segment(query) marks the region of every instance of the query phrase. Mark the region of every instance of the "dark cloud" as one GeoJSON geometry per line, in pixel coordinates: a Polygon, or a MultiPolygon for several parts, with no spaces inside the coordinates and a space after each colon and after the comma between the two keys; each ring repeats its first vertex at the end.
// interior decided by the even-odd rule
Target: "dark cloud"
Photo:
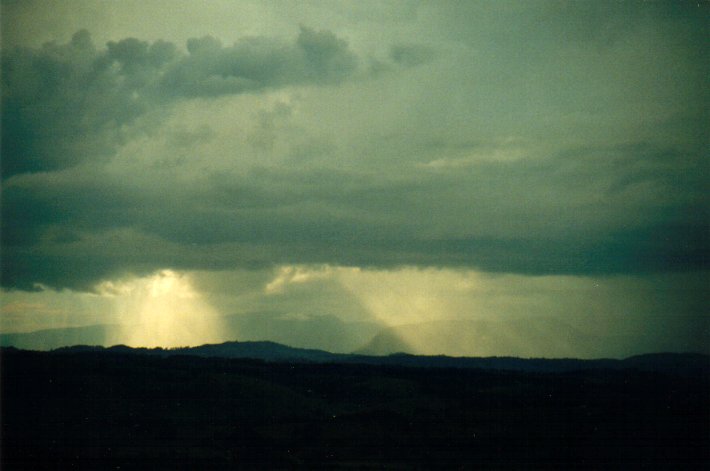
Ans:
{"type": "Polygon", "coordinates": [[[89,289],[96,280],[127,272],[144,273],[163,267],[194,269],[225,269],[233,267],[261,267],[285,263],[320,263],[380,267],[409,265],[473,267],[484,271],[535,274],[607,275],[708,270],[710,253],[709,232],[703,197],[703,178],[698,157],[644,145],[568,150],[543,161],[503,162],[473,162],[467,167],[424,169],[396,178],[334,170],[266,168],[240,176],[213,173],[177,187],[150,186],[161,174],[130,184],[109,174],[74,171],[18,176],[6,182],[3,209],[3,285],[28,289],[37,282],[50,286],[89,289]]]}
{"type": "Polygon", "coordinates": [[[180,53],[174,45],[166,41],[147,42],[132,38],[108,43],[105,50],[96,50],[86,30],[77,32],[68,44],[49,43],[39,49],[15,48],[3,53],[2,60],[2,177],[7,178],[20,173],[53,170],[68,167],[87,159],[99,159],[111,154],[126,138],[126,127],[155,107],[185,98],[212,97],[297,84],[337,84],[354,73],[359,61],[345,41],[326,31],[316,31],[303,27],[294,43],[286,43],[266,38],[246,38],[229,47],[223,47],[217,39],[210,37],[187,40],[187,54],[180,53]]]}
{"type": "Polygon", "coordinates": [[[356,70],[358,61],[356,56],[349,50],[346,42],[327,31],[317,32],[303,26],[295,44],[286,44],[266,38],[247,38],[230,47],[223,47],[217,39],[208,36],[198,39],[191,39],[186,43],[189,55],[167,70],[161,82],[164,93],[173,93],[188,97],[215,96],[286,85],[304,83],[332,84],[342,81],[356,70]]]}
{"type": "Polygon", "coordinates": [[[380,47],[371,57],[389,56],[385,73],[334,89],[363,71],[361,60],[340,36],[303,27],[292,42],[263,37],[244,38],[229,46],[210,36],[188,40],[184,52],[170,42],[128,38],[95,48],[87,32],[80,31],[67,43],[2,51],[2,286],[32,290],[37,283],[56,288],[90,289],[97,281],[126,273],[145,274],[157,269],[222,269],[308,263],[387,267],[406,265],[472,267],[491,272],[596,275],[707,270],[709,249],[704,91],[696,86],[707,65],[696,62],[698,46],[675,33],[687,30],[697,39],[699,28],[686,9],[661,21],[654,12],[640,14],[642,26],[628,26],[635,14],[625,7],[610,15],[591,5],[545,6],[556,14],[550,33],[520,12],[472,5],[450,11],[447,3],[431,21],[446,21],[439,38],[401,38],[390,46],[364,41],[363,49],[380,47]],[[304,87],[282,99],[270,91],[293,86],[304,87]],[[638,44],[651,44],[659,53],[636,48],[638,44]]]}
{"type": "Polygon", "coordinates": [[[91,43],[87,32],[83,31],[74,35],[72,41],[66,45],[48,44],[39,50],[18,48],[2,53],[2,113],[2,174],[4,179],[19,173],[49,170],[70,166],[81,160],[109,155],[120,140],[121,126],[132,121],[145,112],[146,103],[131,96],[141,88],[141,83],[112,66],[107,52],[98,53],[91,43]]]}
{"type": "Polygon", "coordinates": [[[446,266],[473,266],[485,271],[522,273],[536,275],[568,274],[586,276],[628,274],[645,274],[659,272],[680,272],[710,269],[710,250],[708,225],[693,226],[652,226],[607,235],[602,238],[587,238],[582,235],[576,238],[542,240],[538,239],[503,239],[481,238],[417,241],[404,241],[396,245],[420,259],[421,263],[446,266]]]}

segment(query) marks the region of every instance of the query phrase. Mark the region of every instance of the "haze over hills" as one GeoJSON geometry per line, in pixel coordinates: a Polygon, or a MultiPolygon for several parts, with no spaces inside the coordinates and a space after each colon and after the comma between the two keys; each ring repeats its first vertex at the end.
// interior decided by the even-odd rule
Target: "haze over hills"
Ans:
{"type": "Polygon", "coordinates": [[[11,346],[22,349],[37,350],[49,350],[70,345],[114,345],[120,342],[117,326],[108,324],[104,325],[98,325],[49,329],[44,329],[30,332],[14,333],[0,333],[0,346],[11,346]]]}
{"type": "Polygon", "coordinates": [[[365,345],[381,328],[376,322],[355,321],[347,322],[334,315],[304,316],[299,317],[286,315],[276,312],[257,312],[259,313],[237,314],[226,316],[224,322],[226,331],[231,339],[235,338],[244,341],[256,341],[267,340],[300,348],[320,349],[338,353],[349,353],[365,345]]]}
{"type": "MultiPolygon", "coordinates": [[[[586,332],[558,319],[541,317],[532,319],[513,318],[440,321],[395,326],[383,329],[355,353],[383,355],[399,352],[430,354],[435,353],[456,356],[493,356],[544,357],[557,358],[562,357],[593,358],[608,357],[619,358],[658,351],[658,341],[653,338],[646,338],[642,335],[618,334],[601,336],[586,332]]],[[[674,350],[670,347],[661,351],[674,350]]]]}
{"type": "MultiPolygon", "coordinates": [[[[347,322],[334,315],[311,316],[286,316],[275,311],[225,316],[220,333],[212,343],[237,339],[241,342],[269,341],[302,349],[316,349],[338,354],[387,355],[401,352],[418,355],[438,355],[480,357],[495,356],[565,358],[625,358],[635,355],[663,351],[674,352],[693,351],[707,353],[708,346],[701,341],[706,334],[700,331],[695,341],[686,342],[696,347],[680,350],[670,342],[664,343],[662,338],[641,333],[630,334],[622,332],[611,335],[595,335],[553,317],[517,318],[512,317],[466,320],[441,320],[386,327],[374,322],[347,322]]],[[[135,346],[158,346],[132,343],[125,331],[142,331],[142,325],[126,326],[106,324],[52,329],[18,333],[0,333],[0,345],[33,350],[50,350],[73,345],[95,345],[107,347],[120,344],[135,346]]],[[[198,345],[195,342],[176,346],[198,345]]]]}
{"type": "MultiPolygon", "coordinates": [[[[269,340],[301,348],[317,348],[339,353],[349,353],[365,345],[381,329],[375,322],[346,322],[335,316],[327,315],[307,317],[291,317],[275,312],[260,312],[256,313],[227,315],[223,318],[221,338],[225,340],[237,338],[244,341],[254,341],[269,340]]],[[[79,344],[108,346],[130,342],[126,337],[127,326],[106,324],[77,327],[58,328],[18,333],[0,333],[0,346],[14,346],[18,348],[38,350],[47,350],[79,344]]],[[[130,326],[130,330],[142,330],[140,325],[130,326]]]]}

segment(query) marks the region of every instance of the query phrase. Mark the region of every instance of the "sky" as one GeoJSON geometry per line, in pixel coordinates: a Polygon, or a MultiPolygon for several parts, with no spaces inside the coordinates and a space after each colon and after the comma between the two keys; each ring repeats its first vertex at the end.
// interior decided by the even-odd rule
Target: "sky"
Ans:
{"type": "Polygon", "coordinates": [[[2,158],[0,331],[33,335],[39,348],[50,348],[69,328],[84,327],[93,343],[168,347],[234,340],[273,340],[293,346],[384,354],[400,351],[423,354],[618,357],[657,351],[710,351],[708,153],[709,4],[705,2],[429,1],[261,1],[127,0],[1,1],[2,158]]]}

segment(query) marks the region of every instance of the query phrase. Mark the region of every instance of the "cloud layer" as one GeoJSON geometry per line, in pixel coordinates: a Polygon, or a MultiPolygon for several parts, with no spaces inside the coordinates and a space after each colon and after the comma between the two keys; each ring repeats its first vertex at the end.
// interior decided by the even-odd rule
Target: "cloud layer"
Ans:
{"type": "Polygon", "coordinates": [[[244,36],[229,46],[209,35],[179,43],[169,40],[115,39],[98,48],[84,29],[67,41],[7,48],[2,53],[2,286],[30,290],[41,286],[92,291],[102,280],[170,268],[212,270],[296,264],[321,264],[386,268],[404,266],[466,267],[494,273],[600,275],[696,271],[708,269],[707,135],[707,68],[701,46],[707,9],[671,8],[664,5],[600,10],[591,6],[544,4],[545,24],[533,21],[525,4],[496,8],[483,4],[463,6],[422,4],[409,15],[372,17],[359,10],[338,31],[300,26],[289,39],[279,35],[244,36]]]}
{"type": "Polygon", "coordinates": [[[68,44],[49,43],[39,49],[16,48],[3,55],[3,177],[7,178],[20,173],[56,170],[75,165],[83,160],[109,155],[127,138],[123,133],[126,127],[155,107],[163,107],[179,99],[228,95],[298,84],[335,84],[350,76],[357,67],[357,57],[349,50],[346,42],[327,31],[319,32],[303,27],[293,45],[266,38],[246,38],[229,47],[223,47],[218,39],[208,36],[187,40],[187,54],[180,53],[174,44],[161,40],[151,43],[132,38],[108,42],[104,50],[96,50],[87,30],[76,32],[68,44]]]}

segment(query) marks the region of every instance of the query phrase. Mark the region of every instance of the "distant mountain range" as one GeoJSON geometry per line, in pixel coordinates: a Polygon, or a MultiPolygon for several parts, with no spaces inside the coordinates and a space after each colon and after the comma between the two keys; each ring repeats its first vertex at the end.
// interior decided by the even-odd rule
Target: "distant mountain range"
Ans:
{"type": "MultiPolygon", "coordinates": [[[[527,372],[554,373],[601,369],[631,369],[682,374],[710,374],[710,355],[695,353],[660,353],[639,355],[620,360],[615,359],[535,358],[501,357],[472,357],[428,356],[399,353],[383,356],[331,353],[323,350],[295,348],[272,342],[241,342],[234,341],[218,344],[209,344],[200,346],[170,349],[154,348],[133,348],[123,345],[107,347],[81,345],[56,349],[51,352],[56,355],[79,354],[85,352],[110,354],[155,355],[164,357],[175,356],[191,356],[236,359],[253,359],[267,362],[290,363],[353,364],[425,368],[448,368],[523,371],[527,372]]],[[[15,347],[4,347],[5,351],[15,347]]]]}
{"type": "MultiPolygon", "coordinates": [[[[223,340],[238,338],[243,341],[260,341],[266,339],[300,348],[316,348],[334,352],[349,353],[363,347],[381,330],[381,326],[373,322],[347,322],[334,315],[305,316],[301,318],[290,317],[279,312],[261,311],[248,313],[227,315],[223,319],[223,340]]],[[[0,333],[0,346],[12,346],[23,349],[38,350],[49,350],[71,345],[114,345],[130,342],[124,335],[125,329],[118,325],[104,324],[75,327],[54,328],[22,333],[0,333]]],[[[135,325],[136,330],[142,328],[135,325]]]]}
{"type": "Polygon", "coordinates": [[[35,350],[50,350],[69,345],[113,345],[121,342],[120,338],[114,334],[119,330],[119,326],[108,324],[47,329],[29,332],[17,333],[0,333],[0,346],[11,346],[22,349],[35,350]]]}
{"type": "MultiPolygon", "coordinates": [[[[707,335],[702,329],[684,334],[685,344],[681,349],[672,341],[680,335],[663,336],[660,329],[611,329],[605,334],[594,334],[592,329],[582,329],[564,319],[553,317],[520,318],[511,316],[455,320],[438,320],[404,325],[388,326],[372,321],[346,321],[334,315],[293,316],[282,312],[260,311],[224,316],[218,337],[213,337],[212,342],[238,339],[243,342],[266,340],[303,349],[316,349],[334,353],[383,356],[403,352],[420,355],[438,355],[480,357],[503,356],[513,357],[580,358],[625,358],[639,353],[691,351],[709,354],[707,335]]],[[[144,332],[143,326],[91,325],[90,326],[49,329],[23,333],[0,333],[0,345],[32,350],[49,350],[72,345],[99,345],[106,346],[122,344],[134,345],[128,333],[132,330],[144,332]]]]}
{"type": "MultiPolygon", "coordinates": [[[[675,347],[653,333],[645,332],[619,332],[597,335],[583,331],[562,319],[551,317],[524,318],[516,317],[456,320],[442,320],[386,327],[378,332],[365,344],[352,352],[369,355],[386,355],[399,352],[484,357],[494,356],[567,358],[571,357],[592,359],[605,357],[624,358],[635,354],[659,351],[677,351],[675,347]]],[[[696,347],[687,350],[708,353],[702,343],[694,341],[696,347]]]]}

